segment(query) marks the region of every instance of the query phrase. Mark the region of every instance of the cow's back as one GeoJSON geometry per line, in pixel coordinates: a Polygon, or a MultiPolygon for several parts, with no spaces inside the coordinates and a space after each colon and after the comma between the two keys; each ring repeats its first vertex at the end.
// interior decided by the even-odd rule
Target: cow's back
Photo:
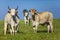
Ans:
{"type": "Polygon", "coordinates": [[[5,22],[10,23],[11,21],[11,17],[10,13],[7,13],[5,17],[5,22]]]}
{"type": "Polygon", "coordinates": [[[41,24],[42,23],[46,22],[51,21],[53,20],[53,16],[51,12],[42,12],[40,13],[39,14],[41,24]]]}

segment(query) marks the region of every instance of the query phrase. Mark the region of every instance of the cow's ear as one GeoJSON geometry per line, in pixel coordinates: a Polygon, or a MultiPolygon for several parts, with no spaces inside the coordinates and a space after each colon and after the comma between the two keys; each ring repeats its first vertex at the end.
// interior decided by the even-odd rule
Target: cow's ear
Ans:
{"type": "Polygon", "coordinates": [[[10,13],[10,11],[7,12],[10,13]]]}
{"type": "Polygon", "coordinates": [[[14,10],[18,10],[18,5],[17,8],[14,10]]]}
{"type": "Polygon", "coordinates": [[[8,5],[8,9],[11,10],[9,6],[8,5]]]}
{"type": "Polygon", "coordinates": [[[18,11],[15,12],[18,13],[18,11]]]}
{"type": "Polygon", "coordinates": [[[15,13],[17,16],[18,12],[18,11],[16,11],[15,13]]]}

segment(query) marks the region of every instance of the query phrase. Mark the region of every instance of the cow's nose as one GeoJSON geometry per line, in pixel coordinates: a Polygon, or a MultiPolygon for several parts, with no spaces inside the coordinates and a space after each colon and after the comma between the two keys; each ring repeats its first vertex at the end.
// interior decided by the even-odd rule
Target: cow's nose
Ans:
{"type": "Polygon", "coordinates": [[[11,13],[11,15],[15,15],[15,13],[11,13]]]}
{"type": "Polygon", "coordinates": [[[13,19],[15,16],[16,15],[12,15],[13,19]]]}

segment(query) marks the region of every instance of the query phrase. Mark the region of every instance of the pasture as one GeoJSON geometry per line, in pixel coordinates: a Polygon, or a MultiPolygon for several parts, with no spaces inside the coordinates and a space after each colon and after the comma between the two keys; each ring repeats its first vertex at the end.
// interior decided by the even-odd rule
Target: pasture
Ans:
{"type": "Polygon", "coordinates": [[[47,33],[47,29],[46,25],[44,26],[39,25],[38,30],[37,34],[36,32],[35,34],[33,31],[32,23],[31,22],[29,27],[29,25],[27,25],[25,27],[24,22],[23,20],[20,20],[19,28],[19,32],[14,35],[14,36],[8,33],[10,32],[8,31],[7,35],[4,35],[3,33],[4,21],[1,21],[0,19],[0,40],[60,40],[60,19],[54,19],[53,26],[54,26],[53,29],[54,27],[54,32],[52,33],[47,33]]]}

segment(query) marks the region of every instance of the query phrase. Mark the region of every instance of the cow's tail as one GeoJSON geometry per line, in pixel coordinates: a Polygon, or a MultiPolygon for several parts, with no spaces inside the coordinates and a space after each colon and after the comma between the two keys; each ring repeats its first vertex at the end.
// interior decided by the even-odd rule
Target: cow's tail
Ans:
{"type": "Polygon", "coordinates": [[[50,11],[50,16],[49,20],[53,22],[53,15],[50,11]]]}

